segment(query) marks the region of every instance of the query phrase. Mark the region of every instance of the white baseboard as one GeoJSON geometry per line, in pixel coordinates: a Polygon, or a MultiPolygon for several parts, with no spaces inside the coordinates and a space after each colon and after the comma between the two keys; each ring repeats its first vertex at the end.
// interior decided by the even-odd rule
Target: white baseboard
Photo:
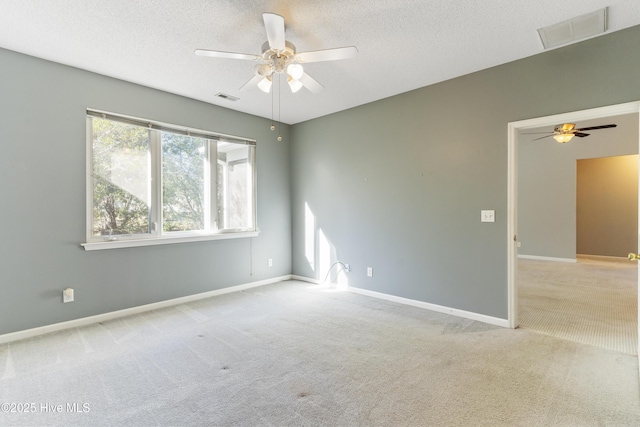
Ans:
{"type": "Polygon", "coordinates": [[[518,254],[518,258],[521,259],[527,259],[538,260],[547,261],[560,262],[577,263],[577,259],[573,258],[566,258],[550,257],[542,256],[528,255],[518,254]]]}
{"type": "Polygon", "coordinates": [[[145,312],[207,298],[257,287],[292,279],[291,275],[283,276],[249,283],[182,297],[139,306],[63,322],[53,324],[35,328],[0,335],[0,344],[32,337],[62,330],[79,327],[145,312]]]}
{"type": "Polygon", "coordinates": [[[626,257],[604,256],[600,255],[578,254],[577,255],[578,258],[587,259],[599,260],[608,261],[616,261],[614,262],[623,261],[627,262],[630,260],[626,257]]]}
{"type": "MultiPolygon", "coordinates": [[[[398,303],[412,306],[437,312],[456,316],[508,328],[509,324],[508,320],[466,311],[447,307],[429,303],[372,291],[349,286],[345,289],[350,292],[398,303]]],[[[316,284],[320,284],[319,280],[302,276],[292,275],[292,279],[316,284]]]]}
{"type": "Polygon", "coordinates": [[[302,276],[294,275],[292,275],[291,278],[293,280],[297,280],[315,284],[321,284],[321,281],[317,279],[310,278],[302,276]]]}
{"type": "Polygon", "coordinates": [[[441,313],[452,315],[502,327],[508,328],[509,324],[508,320],[466,311],[443,306],[425,302],[391,295],[353,287],[348,287],[348,291],[359,294],[402,304],[408,305],[441,313]]]}

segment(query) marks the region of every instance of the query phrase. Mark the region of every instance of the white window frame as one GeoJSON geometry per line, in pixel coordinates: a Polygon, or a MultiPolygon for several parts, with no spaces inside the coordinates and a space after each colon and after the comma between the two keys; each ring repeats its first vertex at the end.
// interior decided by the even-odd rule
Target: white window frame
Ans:
{"type": "Polygon", "coordinates": [[[80,245],[86,250],[96,250],[183,243],[212,240],[254,237],[258,235],[257,224],[257,211],[255,155],[256,140],[217,133],[111,113],[87,108],[86,127],[86,242],[80,245]],[[151,174],[151,230],[150,234],[106,236],[93,236],[93,193],[94,189],[93,174],[93,151],[92,116],[135,124],[145,123],[154,132],[150,132],[151,174]],[[162,203],[162,179],[161,168],[162,162],[161,135],[162,131],[186,134],[206,139],[206,160],[209,167],[205,168],[204,188],[205,196],[205,219],[204,230],[163,232],[162,203]],[[252,184],[251,205],[249,214],[252,227],[245,230],[217,229],[217,174],[211,164],[218,168],[217,145],[219,140],[253,146],[248,159],[252,172],[252,184]]]}

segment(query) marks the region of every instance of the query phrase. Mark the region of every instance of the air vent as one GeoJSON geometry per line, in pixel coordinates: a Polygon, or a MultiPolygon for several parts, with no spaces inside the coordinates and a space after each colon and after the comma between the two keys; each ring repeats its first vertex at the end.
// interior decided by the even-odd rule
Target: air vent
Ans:
{"type": "Polygon", "coordinates": [[[543,45],[545,49],[549,49],[575,42],[587,38],[602,34],[607,30],[607,7],[594,12],[576,17],[569,20],[538,29],[539,34],[543,45]]]}
{"type": "Polygon", "coordinates": [[[217,93],[215,96],[226,100],[234,102],[238,100],[239,100],[239,98],[223,93],[219,92],[221,93],[217,93]]]}

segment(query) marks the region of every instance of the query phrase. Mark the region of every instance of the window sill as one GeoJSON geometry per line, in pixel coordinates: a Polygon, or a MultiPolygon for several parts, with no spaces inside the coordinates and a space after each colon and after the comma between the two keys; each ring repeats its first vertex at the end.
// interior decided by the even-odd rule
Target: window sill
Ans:
{"type": "Polygon", "coordinates": [[[249,231],[245,232],[224,233],[205,235],[183,236],[165,236],[157,238],[143,239],[120,240],[106,241],[101,241],[82,243],[81,246],[87,251],[111,249],[148,246],[183,243],[217,240],[242,238],[251,237],[255,237],[259,235],[259,231],[249,231]]]}

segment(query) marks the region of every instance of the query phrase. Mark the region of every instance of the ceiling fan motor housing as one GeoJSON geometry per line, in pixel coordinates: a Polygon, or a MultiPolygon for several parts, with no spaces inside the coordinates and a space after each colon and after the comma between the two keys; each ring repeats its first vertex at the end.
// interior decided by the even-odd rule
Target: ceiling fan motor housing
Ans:
{"type": "Polygon", "coordinates": [[[576,125],[572,123],[566,123],[564,124],[555,126],[554,131],[555,132],[559,132],[563,133],[572,132],[574,129],[576,125]]]}
{"type": "Polygon", "coordinates": [[[285,41],[285,49],[280,51],[278,50],[271,49],[268,40],[262,44],[262,57],[271,67],[271,72],[268,74],[277,73],[283,73],[290,63],[294,62],[295,56],[295,45],[288,41],[285,41]]]}

